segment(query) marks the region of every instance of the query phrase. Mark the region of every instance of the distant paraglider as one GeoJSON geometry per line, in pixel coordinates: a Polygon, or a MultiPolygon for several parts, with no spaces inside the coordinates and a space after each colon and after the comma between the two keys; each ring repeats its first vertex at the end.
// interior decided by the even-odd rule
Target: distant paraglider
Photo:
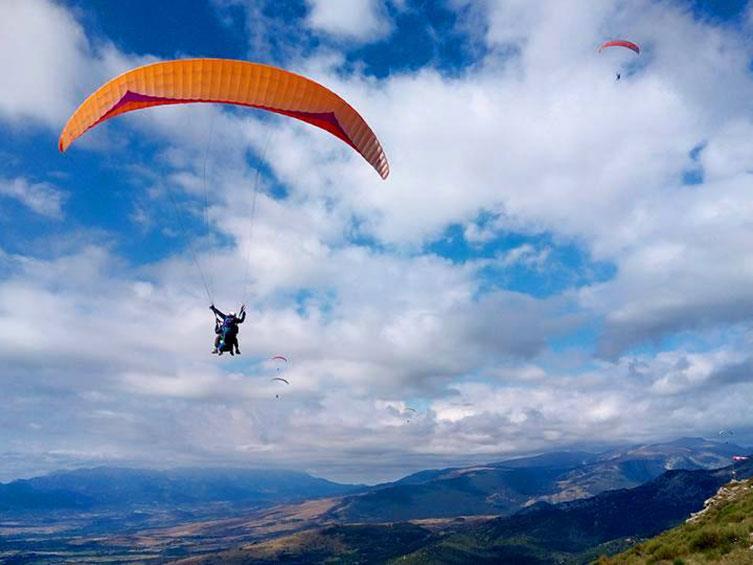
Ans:
{"type": "Polygon", "coordinates": [[[599,54],[603,51],[608,48],[615,47],[621,47],[626,48],[631,50],[637,54],[640,54],[640,46],[633,42],[626,40],[610,40],[601,44],[598,50],[599,54]]]}
{"type": "Polygon", "coordinates": [[[276,355],[272,357],[271,356],[270,360],[275,368],[278,375],[280,374],[283,369],[287,367],[288,363],[287,357],[280,355],[276,355]]]}
{"type": "MultiPolygon", "coordinates": [[[[619,39],[617,40],[612,40],[606,41],[599,46],[598,51],[601,54],[605,49],[614,48],[624,48],[633,51],[636,55],[640,55],[640,46],[637,44],[627,40],[619,39]]],[[[622,73],[617,71],[616,76],[616,80],[620,81],[622,77],[622,73]]]]}
{"type": "MultiPolygon", "coordinates": [[[[288,380],[280,377],[275,377],[271,379],[271,382],[279,382],[283,383],[288,386],[290,386],[290,384],[288,380]]],[[[279,399],[279,393],[276,393],[275,396],[276,399],[279,399]]]]}
{"type": "Polygon", "coordinates": [[[721,440],[723,440],[725,444],[729,443],[730,438],[734,436],[734,432],[730,430],[723,430],[719,431],[718,435],[721,440]]]}
{"type": "MultiPolygon", "coordinates": [[[[280,376],[281,372],[283,368],[287,367],[288,361],[287,357],[280,355],[275,355],[269,359],[275,364],[277,374],[278,375],[269,380],[272,382],[278,382],[283,383],[288,386],[290,386],[290,383],[287,379],[280,376]]],[[[275,398],[279,399],[279,393],[275,393],[275,398]]]]}
{"type": "Polygon", "coordinates": [[[741,463],[746,461],[750,458],[747,456],[737,455],[733,455],[732,458],[733,463],[732,472],[733,479],[736,480],[737,478],[737,470],[735,464],[736,463],[741,463]]]}

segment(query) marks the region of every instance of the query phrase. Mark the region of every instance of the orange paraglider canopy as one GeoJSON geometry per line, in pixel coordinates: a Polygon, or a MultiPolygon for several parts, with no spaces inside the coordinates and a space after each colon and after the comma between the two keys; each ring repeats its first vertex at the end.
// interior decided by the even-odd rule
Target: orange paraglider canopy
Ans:
{"type": "Polygon", "coordinates": [[[332,91],[310,79],[275,67],[244,61],[221,59],[186,59],[155,63],[132,69],[109,81],[94,92],[77,108],[64,127],[59,138],[59,150],[64,151],[80,136],[100,123],[121,114],[153,106],[192,103],[224,103],[246,106],[271,111],[307,122],[332,133],[361,154],[384,179],[390,174],[386,156],[377,137],[365,121],[354,108],[332,91]]]}
{"type": "Polygon", "coordinates": [[[640,54],[640,48],[637,44],[630,41],[624,40],[611,40],[605,42],[599,47],[598,51],[600,52],[607,48],[612,47],[623,47],[629,49],[633,51],[637,54],[640,54]]]}

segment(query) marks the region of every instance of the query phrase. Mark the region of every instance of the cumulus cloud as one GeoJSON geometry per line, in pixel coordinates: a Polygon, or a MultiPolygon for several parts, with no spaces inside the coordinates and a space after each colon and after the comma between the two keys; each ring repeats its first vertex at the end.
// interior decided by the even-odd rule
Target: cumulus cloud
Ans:
{"type": "Polygon", "coordinates": [[[749,48],[738,33],[696,19],[676,5],[647,2],[632,5],[571,3],[565,11],[559,3],[540,5],[512,2],[481,3],[488,25],[481,30],[490,47],[516,46],[500,51],[492,50],[482,64],[461,77],[449,78],[432,69],[391,77],[375,87],[370,80],[337,75],[337,61],[330,58],[301,63],[358,105],[383,141],[392,164],[391,180],[383,184],[371,178],[355,157],[339,160],[331,145],[313,144],[310,132],[294,130],[276,143],[284,158],[273,164],[280,179],[299,186],[305,173],[305,190],[336,193],[360,215],[362,228],[389,244],[416,247],[439,237],[449,224],[461,224],[470,243],[482,244],[506,232],[551,233],[585,247],[594,259],[615,264],[617,278],[583,293],[584,306],[607,318],[602,352],[612,356],[641,341],[651,341],[681,330],[749,319],[750,275],[744,268],[749,251],[748,205],[743,196],[750,163],[747,136],[751,101],[736,94],[750,90],[749,48]],[[646,47],[627,81],[614,82],[614,72],[627,62],[597,55],[595,48],[602,38],[619,32],[634,38],[646,47]],[[705,182],[692,189],[683,185],[683,172],[698,166],[705,182]],[[474,221],[486,213],[499,219],[480,228],[474,221]],[[515,30],[505,27],[511,9],[517,14],[515,30]],[[689,154],[702,147],[694,163],[689,154]]]}
{"type": "Polygon", "coordinates": [[[0,62],[10,79],[0,93],[0,116],[15,121],[34,119],[51,125],[60,123],[69,109],[71,99],[77,92],[77,81],[81,78],[74,70],[81,67],[89,68],[87,57],[88,41],[83,31],[68,10],[52,2],[41,0],[12,0],[3,3],[0,10],[0,62]]]}
{"type": "MultiPolygon", "coordinates": [[[[332,472],[343,454],[362,450],[376,457],[385,444],[401,434],[405,419],[388,406],[405,404],[406,395],[437,396],[456,375],[493,361],[498,355],[531,356],[541,349],[545,334],[559,330],[548,320],[547,307],[523,296],[493,295],[476,305],[463,289],[470,281],[463,269],[439,262],[425,264],[420,274],[410,262],[384,259],[369,268],[391,270],[397,281],[415,282],[383,289],[388,296],[374,297],[364,305],[358,278],[329,279],[342,301],[331,320],[310,305],[299,312],[277,304],[273,296],[258,299],[240,336],[244,355],[254,361],[282,351],[291,361],[284,374],[292,385],[281,392],[270,378],[278,373],[269,363],[234,361],[219,365],[209,356],[211,316],[189,294],[195,287],[188,260],[173,261],[155,272],[140,274],[120,264],[106,248],[88,246],[53,261],[6,255],[13,274],[0,283],[0,355],[12,368],[2,376],[8,394],[2,402],[5,414],[14,418],[2,431],[15,453],[27,452],[30,468],[43,468],[45,453],[56,450],[58,465],[67,452],[71,461],[92,461],[78,455],[99,445],[111,460],[155,464],[149,453],[160,452],[162,461],[205,463],[216,459],[240,462],[251,456],[258,463],[312,465],[326,461],[332,472]],[[68,416],[63,433],[49,435],[58,417],[39,422],[36,415],[41,409],[68,416]],[[45,312],[44,338],[40,337],[30,311],[45,312]],[[438,277],[445,281],[433,288],[429,282],[438,277]],[[414,298],[423,294],[425,303],[422,307],[414,298]]],[[[353,271],[352,258],[333,257],[328,268],[353,271]]],[[[432,434],[432,416],[420,418],[422,437],[432,434]]],[[[312,271],[308,288],[322,274],[312,271]]],[[[371,260],[364,255],[357,260],[364,267],[371,260]]],[[[395,448],[393,464],[400,460],[400,449],[395,448]]],[[[381,468],[372,477],[384,478],[381,468]]]]}
{"type": "MultiPolygon", "coordinates": [[[[128,165],[104,163],[127,175],[138,232],[184,245],[164,258],[135,265],[87,237],[48,258],[3,253],[0,286],[0,357],[5,363],[1,437],[16,474],[66,464],[105,460],[181,464],[213,461],[288,464],[343,478],[387,479],[412,469],[578,444],[636,441],[743,426],[753,392],[746,377],[751,366],[748,330],[753,312],[749,171],[751,167],[750,122],[748,47],[743,34],[700,21],[670,2],[456,2],[488,49],[486,57],[455,77],[430,67],[377,80],[344,68],[345,55],[326,47],[292,60],[290,66],[328,85],[355,105],[381,137],[391,161],[393,175],[384,183],[341,141],[294,121],[199,107],[154,109],[104,127],[122,134],[144,136],[157,145],[156,156],[129,153],[128,165]],[[616,267],[614,277],[544,298],[484,285],[482,270],[492,260],[499,269],[525,268],[545,272],[562,241],[616,267]],[[249,299],[249,320],[241,330],[242,358],[210,358],[211,320],[191,253],[209,274],[212,297],[221,307],[249,299]],[[595,54],[599,39],[619,33],[634,37],[646,48],[638,63],[595,54]],[[212,231],[186,247],[165,213],[173,196],[191,226],[207,221],[212,231]],[[426,250],[456,225],[472,251],[455,262],[426,250]],[[548,235],[546,245],[518,243],[492,258],[474,256],[474,251],[508,234],[548,235]],[[278,352],[290,357],[285,376],[293,383],[278,398],[268,358],[278,352]],[[204,219],[203,157],[208,150],[212,197],[204,219]],[[247,153],[267,161],[258,186],[247,153]],[[580,337],[580,329],[597,334],[598,357],[580,337]],[[44,339],[27,311],[45,311],[44,339]],[[686,187],[682,175],[692,165],[702,182],[686,187]],[[419,412],[408,425],[404,413],[409,405],[419,412]],[[627,72],[619,83],[613,74],[625,64],[627,72]]],[[[28,26],[57,33],[57,49],[42,45],[24,82],[60,81],[63,103],[38,89],[34,103],[0,93],[0,113],[9,121],[31,118],[50,125],[60,121],[84,85],[127,63],[142,61],[109,47],[94,48],[76,19],[58,4],[36,0],[3,5],[28,26]]],[[[330,14],[333,4],[315,2],[307,15],[309,25],[331,35],[364,42],[388,32],[374,2],[357,22],[346,9],[330,14]]],[[[56,212],[53,198],[29,198],[52,188],[23,181],[11,196],[56,212]]],[[[12,32],[4,52],[19,48],[12,32]]]]}
{"type": "Polygon", "coordinates": [[[626,348],[645,341],[654,342],[677,331],[694,330],[747,322],[753,314],[753,298],[749,283],[751,275],[746,258],[751,243],[750,206],[744,196],[748,191],[746,178],[741,175],[722,181],[705,183],[702,190],[676,188],[647,200],[637,209],[629,222],[631,243],[620,255],[620,271],[614,280],[582,291],[583,305],[605,312],[605,330],[601,342],[602,354],[617,355],[626,348]],[[669,224],[665,218],[675,219],[669,224]]]}
{"type": "Polygon", "coordinates": [[[504,266],[511,266],[517,264],[521,264],[527,267],[541,269],[548,259],[551,252],[551,248],[547,246],[537,250],[532,244],[524,244],[506,252],[499,263],[504,266]]]}
{"type": "Polygon", "coordinates": [[[59,131],[76,105],[81,102],[90,91],[104,81],[145,59],[132,58],[120,52],[108,42],[101,42],[95,47],[71,11],[54,0],[9,0],[0,4],[0,63],[9,79],[0,93],[0,118],[17,127],[27,123],[40,124],[59,131]]]}
{"type": "Polygon", "coordinates": [[[477,433],[487,433],[485,443],[470,442],[476,447],[494,452],[520,448],[520,442],[534,442],[539,450],[553,441],[573,443],[583,440],[587,443],[628,441],[651,438],[667,438],[691,434],[701,435],[715,428],[745,428],[748,424],[743,404],[753,391],[749,378],[750,356],[730,347],[722,347],[703,353],[679,349],[664,352],[655,358],[649,355],[629,356],[614,364],[605,363],[577,375],[557,374],[528,366],[524,372],[535,375],[534,380],[524,379],[496,386],[485,380],[458,385],[456,398],[437,399],[432,405],[439,426],[453,429],[464,434],[456,438],[454,433],[436,434],[451,441],[447,450],[459,449],[460,441],[477,433]]]}
{"type": "Polygon", "coordinates": [[[0,196],[11,198],[16,200],[37,214],[55,219],[61,219],[63,215],[62,206],[67,196],[60,189],[48,183],[31,183],[24,178],[4,179],[0,178],[0,196]]]}
{"type": "Polygon", "coordinates": [[[382,2],[375,0],[307,0],[310,10],[307,16],[307,24],[316,30],[345,39],[355,40],[364,42],[378,39],[386,35],[390,28],[382,2]]]}

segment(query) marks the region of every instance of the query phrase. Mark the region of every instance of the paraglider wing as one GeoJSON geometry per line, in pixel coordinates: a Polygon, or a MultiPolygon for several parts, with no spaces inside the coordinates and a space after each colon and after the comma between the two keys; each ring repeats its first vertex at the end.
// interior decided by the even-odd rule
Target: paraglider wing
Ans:
{"type": "Polygon", "coordinates": [[[633,51],[637,54],[640,54],[640,48],[637,44],[630,41],[624,40],[611,40],[605,42],[599,47],[598,51],[601,52],[606,48],[615,47],[621,47],[629,49],[633,51]]]}
{"type": "Polygon", "coordinates": [[[59,149],[64,152],[74,141],[88,130],[113,117],[129,112],[154,106],[193,103],[225,103],[262,109],[298,119],[328,131],[355,149],[385,180],[390,173],[386,156],[378,139],[365,121],[354,108],[332,91],[312,80],[276,67],[244,61],[223,59],[186,59],[154,63],[130,70],[104,84],[84,101],[68,120],[59,138],[59,149]]]}
{"type": "Polygon", "coordinates": [[[418,413],[416,409],[410,407],[406,407],[403,411],[403,417],[407,418],[406,419],[406,423],[410,423],[412,418],[418,413]]]}
{"type": "Polygon", "coordinates": [[[279,376],[283,369],[287,367],[288,363],[288,359],[282,355],[276,355],[270,358],[271,363],[272,361],[272,366],[275,368],[278,375],[279,376]]]}
{"type": "Polygon", "coordinates": [[[286,379],[279,377],[274,377],[276,378],[272,378],[271,381],[278,381],[283,382],[288,385],[290,385],[289,381],[286,380],[286,379]]]}

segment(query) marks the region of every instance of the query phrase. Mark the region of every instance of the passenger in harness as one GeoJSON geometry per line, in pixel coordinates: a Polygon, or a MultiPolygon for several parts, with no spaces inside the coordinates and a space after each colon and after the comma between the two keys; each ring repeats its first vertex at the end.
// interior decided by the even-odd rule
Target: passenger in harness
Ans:
{"type": "Polygon", "coordinates": [[[212,352],[214,354],[222,355],[223,352],[228,351],[231,355],[240,354],[237,337],[239,329],[237,324],[244,323],[246,314],[245,309],[245,304],[241,306],[239,316],[235,312],[231,312],[226,315],[220,311],[213,304],[209,307],[215,315],[215,333],[216,335],[212,352]]]}

